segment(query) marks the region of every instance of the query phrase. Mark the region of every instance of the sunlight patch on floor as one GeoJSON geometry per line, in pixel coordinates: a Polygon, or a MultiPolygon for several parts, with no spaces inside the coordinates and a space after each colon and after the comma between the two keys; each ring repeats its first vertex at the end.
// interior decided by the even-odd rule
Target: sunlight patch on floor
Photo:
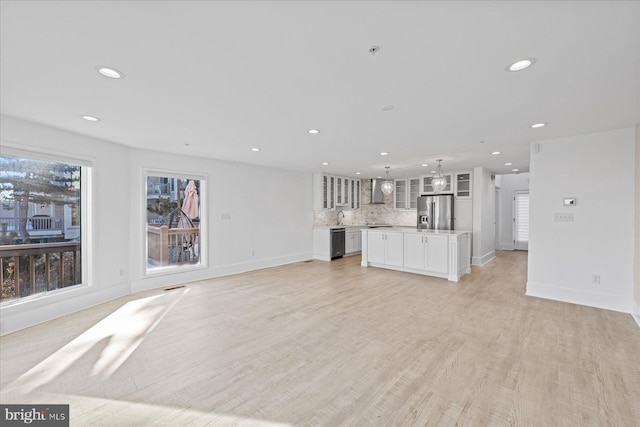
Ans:
{"type": "Polygon", "coordinates": [[[104,379],[112,375],[138,347],[146,337],[182,297],[188,292],[189,288],[185,288],[128,302],[123,306],[108,316],[21,376],[6,388],[26,394],[50,382],[62,374],[76,363],[94,347],[102,341],[107,341],[106,345],[92,369],[91,375],[104,379]]]}

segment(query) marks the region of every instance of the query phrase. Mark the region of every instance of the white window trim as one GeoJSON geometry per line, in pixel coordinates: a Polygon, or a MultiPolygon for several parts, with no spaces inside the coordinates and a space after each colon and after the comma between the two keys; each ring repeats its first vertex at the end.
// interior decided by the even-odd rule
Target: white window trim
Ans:
{"type": "Polygon", "coordinates": [[[208,268],[208,241],[207,194],[207,185],[208,177],[206,173],[198,173],[175,170],[152,168],[141,167],[140,190],[139,194],[140,202],[141,245],[139,251],[141,255],[141,275],[142,279],[168,275],[203,270],[208,268]],[[147,186],[146,184],[148,176],[166,176],[174,178],[200,180],[200,186],[199,198],[201,223],[199,224],[200,232],[199,252],[200,262],[194,265],[182,265],[162,267],[151,269],[147,268],[148,258],[147,223],[147,186]]]}
{"type": "Polygon", "coordinates": [[[92,257],[95,252],[93,246],[90,247],[92,228],[92,200],[91,195],[93,191],[91,178],[93,163],[91,159],[57,154],[39,150],[18,148],[2,140],[2,155],[23,158],[71,164],[81,167],[81,223],[80,227],[81,233],[81,283],[69,287],[61,288],[0,303],[0,306],[6,314],[10,310],[16,310],[26,306],[41,306],[60,301],[68,300],[70,294],[83,295],[94,290],[93,277],[93,261],[92,257]]]}

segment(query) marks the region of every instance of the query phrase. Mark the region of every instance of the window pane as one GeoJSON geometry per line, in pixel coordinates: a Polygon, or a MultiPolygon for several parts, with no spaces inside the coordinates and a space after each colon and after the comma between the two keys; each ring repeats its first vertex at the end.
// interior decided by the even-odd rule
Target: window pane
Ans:
{"type": "Polygon", "coordinates": [[[146,213],[147,235],[147,271],[197,265],[201,264],[200,230],[201,226],[200,201],[200,190],[202,186],[202,180],[171,176],[147,175],[147,208],[146,213]]]}
{"type": "Polygon", "coordinates": [[[80,257],[81,253],[81,181],[82,167],[70,164],[7,156],[0,156],[0,273],[1,301],[12,300],[61,288],[80,284],[82,280],[80,257]]]}

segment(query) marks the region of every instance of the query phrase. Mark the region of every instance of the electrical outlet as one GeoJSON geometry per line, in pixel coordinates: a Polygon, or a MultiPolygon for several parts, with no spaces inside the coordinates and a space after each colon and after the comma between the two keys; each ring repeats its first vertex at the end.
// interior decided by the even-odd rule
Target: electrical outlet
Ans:
{"type": "Polygon", "coordinates": [[[231,214],[229,213],[222,213],[221,215],[221,219],[224,220],[230,220],[231,218],[231,214]]]}
{"type": "Polygon", "coordinates": [[[125,274],[124,268],[120,267],[118,271],[119,272],[119,276],[124,276],[124,272],[125,274]]]}
{"type": "Polygon", "coordinates": [[[593,274],[592,277],[592,283],[595,284],[600,284],[600,275],[598,274],[593,274]]]}
{"type": "Polygon", "coordinates": [[[255,250],[253,250],[252,249],[251,254],[252,257],[255,256],[255,250]]]}

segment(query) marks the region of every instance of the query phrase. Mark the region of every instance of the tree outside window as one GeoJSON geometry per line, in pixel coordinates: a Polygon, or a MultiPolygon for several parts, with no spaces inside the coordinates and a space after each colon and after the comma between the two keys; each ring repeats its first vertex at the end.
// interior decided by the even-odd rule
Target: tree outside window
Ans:
{"type": "Polygon", "coordinates": [[[81,185],[82,167],[71,164],[2,155],[0,159],[0,250],[0,273],[1,301],[16,299],[78,284],[82,282],[81,265],[81,247],[79,227],[70,230],[66,224],[79,226],[81,219],[81,185]]]}

